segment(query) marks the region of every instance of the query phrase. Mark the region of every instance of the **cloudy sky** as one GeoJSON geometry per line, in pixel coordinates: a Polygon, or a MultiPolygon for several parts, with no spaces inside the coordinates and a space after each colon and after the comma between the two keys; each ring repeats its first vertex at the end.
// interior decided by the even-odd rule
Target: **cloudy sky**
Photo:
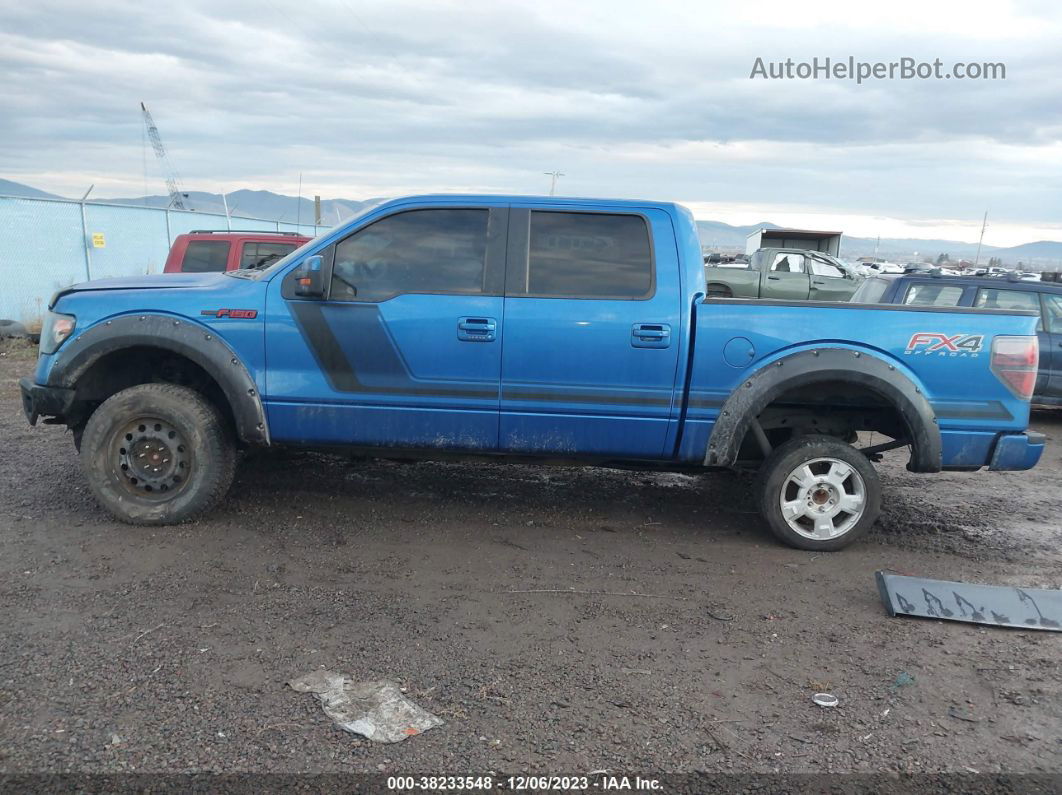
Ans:
{"type": "Polygon", "coordinates": [[[839,227],[852,234],[977,239],[983,211],[990,212],[986,244],[1005,245],[1062,236],[1062,8],[1052,2],[757,2],[422,0],[250,0],[186,0],[171,4],[69,0],[0,0],[0,176],[66,195],[79,195],[93,182],[98,197],[164,193],[162,174],[145,144],[139,101],[150,107],[185,188],[212,191],[258,188],[294,194],[302,172],[304,193],[351,199],[429,191],[546,193],[549,169],[563,171],[559,194],[679,200],[692,206],[697,216],[740,224],[766,220],[793,225],[839,227]],[[849,59],[862,61],[941,60],[947,72],[955,62],[1004,62],[1006,80],[750,80],[754,61],[849,59]]]}

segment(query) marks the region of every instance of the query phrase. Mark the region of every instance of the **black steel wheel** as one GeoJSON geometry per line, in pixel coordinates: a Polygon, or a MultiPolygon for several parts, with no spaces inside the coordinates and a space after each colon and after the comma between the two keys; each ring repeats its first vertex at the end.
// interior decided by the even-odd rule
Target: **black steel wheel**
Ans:
{"type": "Polygon", "coordinates": [[[81,461],[97,501],[123,521],[140,524],[168,524],[182,521],[211,508],[227,491],[235,469],[235,448],[229,431],[216,408],[194,390],[170,384],[144,384],[121,391],[104,402],[90,417],[81,440],[81,461]]]}

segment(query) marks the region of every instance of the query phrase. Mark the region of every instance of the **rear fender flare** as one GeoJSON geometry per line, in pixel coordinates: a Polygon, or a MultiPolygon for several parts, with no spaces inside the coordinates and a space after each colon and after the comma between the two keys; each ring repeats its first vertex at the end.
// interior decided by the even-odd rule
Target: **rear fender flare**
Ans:
{"type": "Polygon", "coordinates": [[[233,412],[238,437],[248,444],[269,445],[269,434],[264,408],[253,378],[236,353],[210,328],[180,317],[152,314],[139,314],[115,317],[89,327],[61,347],[49,372],[47,385],[73,389],[91,366],[104,356],[124,348],[151,347],[167,350],[184,357],[198,365],[216,381],[222,390],[233,412]]]}
{"type": "Polygon", "coordinates": [[[853,381],[877,393],[899,412],[910,433],[912,453],[908,469],[915,472],[939,472],[942,466],[941,436],[934,411],[920,387],[896,366],[864,351],[840,348],[816,348],[793,353],[768,363],[742,381],[724,403],[712,431],[704,459],[704,466],[729,467],[736,465],[741,445],[752,422],[768,405],[785,392],[794,388],[830,381],[853,381]]]}

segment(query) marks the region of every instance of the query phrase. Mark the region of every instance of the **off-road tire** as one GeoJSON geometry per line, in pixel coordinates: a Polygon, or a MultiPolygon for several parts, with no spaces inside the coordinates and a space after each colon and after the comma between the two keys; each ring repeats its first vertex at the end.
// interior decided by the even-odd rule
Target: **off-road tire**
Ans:
{"type": "Polygon", "coordinates": [[[216,408],[199,393],[189,388],[170,384],[154,383],[135,386],[117,393],[100,405],[87,421],[80,443],[80,461],[92,492],[103,507],[124,522],[142,525],[164,525],[182,522],[210,509],[227,493],[235,473],[236,449],[230,429],[216,408]],[[137,469],[154,458],[158,468],[137,469]]]}
{"type": "Polygon", "coordinates": [[[868,532],[880,514],[881,484],[874,466],[860,451],[834,437],[818,434],[798,436],[773,450],[760,469],[760,511],[774,535],[785,544],[800,549],[818,551],[835,551],[850,545],[868,532]],[[792,521],[801,527],[802,532],[792,527],[783,510],[783,501],[812,514],[792,517],[792,521]],[[844,500],[848,504],[855,504],[856,491],[862,495],[862,504],[858,512],[840,509],[832,519],[828,514],[844,500]],[[814,538],[808,535],[818,535],[815,521],[829,522],[836,527],[814,538]],[[835,482],[844,471],[842,466],[833,467],[830,461],[849,466],[853,474],[835,482]],[[797,472],[811,462],[813,479],[797,472]],[[798,477],[814,485],[806,489],[797,482],[798,477]],[[820,495],[825,505],[816,505],[820,495]]]}

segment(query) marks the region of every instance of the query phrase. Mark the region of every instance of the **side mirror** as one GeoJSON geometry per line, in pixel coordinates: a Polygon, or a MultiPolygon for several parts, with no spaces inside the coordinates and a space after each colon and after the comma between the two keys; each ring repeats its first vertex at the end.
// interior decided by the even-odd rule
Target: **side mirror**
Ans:
{"type": "Polygon", "coordinates": [[[321,255],[314,255],[306,258],[295,270],[295,294],[301,297],[312,298],[322,298],[325,294],[323,259],[321,255]]]}

